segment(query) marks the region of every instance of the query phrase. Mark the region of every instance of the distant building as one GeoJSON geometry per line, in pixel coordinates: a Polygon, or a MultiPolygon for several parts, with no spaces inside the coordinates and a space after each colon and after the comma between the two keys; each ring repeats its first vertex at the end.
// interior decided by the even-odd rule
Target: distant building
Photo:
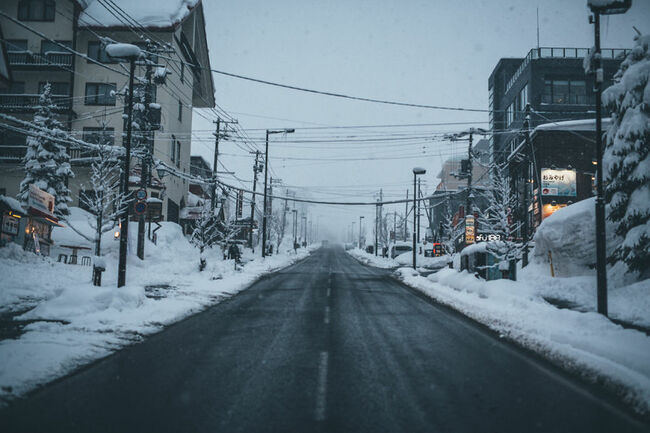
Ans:
{"type": "MultiPolygon", "coordinates": [[[[124,99],[118,95],[128,86],[128,77],[123,75],[124,70],[115,60],[108,57],[99,38],[107,37],[119,42],[143,45],[140,35],[168,45],[173,51],[157,58],[158,64],[168,68],[167,84],[157,86],[153,101],[161,106],[161,126],[153,135],[153,157],[184,173],[190,173],[190,152],[192,124],[192,108],[214,108],[214,88],[210,69],[202,2],[154,2],[143,8],[142,2],[114,1],[124,13],[110,13],[111,2],[62,0],[5,0],[0,7],[2,11],[44,34],[51,40],[45,39],[9,20],[0,18],[13,79],[7,89],[0,90],[0,113],[10,114],[23,121],[32,121],[39,97],[46,83],[51,83],[59,120],[80,139],[91,143],[100,140],[100,119],[108,123],[109,140],[116,145],[124,145],[123,122],[124,99]],[[71,48],[100,63],[100,65],[65,50],[61,45],[71,48]],[[125,13],[141,25],[135,28],[123,17],[125,13]],[[181,61],[198,66],[187,68],[181,61]]],[[[15,197],[24,174],[20,164],[26,149],[26,134],[0,126],[0,193],[15,197]]],[[[178,223],[180,209],[184,206],[189,189],[189,181],[170,175],[160,178],[154,169],[152,182],[147,189],[149,198],[158,199],[164,219],[178,223]]],[[[80,206],[79,199],[89,185],[89,164],[85,150],[71,147],[69,151],[75,177],[69,180],[73,206],[80,206]]],[[[138,158],[132,158],[130,178],[130,188],[139,188],[140,169],[138,158]]],[[[143,76],[145,68],[138,65],[135,76],[143,76]]]]}
{"type": "MultiPolygon", "coordinates": [[[[429,199],[431,230],[434,241],[438,242],[444,237],[443,228],[448,214],[460,218],[464,217],[467,197],[467,178],[463,174],[463,161],[467,159],[467,155],[447,159],[438,175],[439,182],[434,193],[429,199]]],[[[490,157],[489,150],[489,140],[482,139],[477,141],[473,147],[473,152],[476,157],[472,165],[472,186],[477,189],[473,198],[474,206],[481,208],[485,203],[479,191],[488,185],[488,169],[490,157]]]]}
{"type": "MultiPolygon", "coordinates": [[[[555,121],[593,118],[595,114],[593,87],[594,83],[593,76],[584,74],[583,59],[589,50],[585,48],[541,48],[532,48],[524,58],[501,58],[488,78],[490,129],[495,132],[490,141],[490,149],[493,160],[499,164],[504,164],[521,139],[520,130],[522,126],[526,104],[539,114],[531,114],[531,127],[555,121]]],[[[602,49],[603,66],[605,82],[604,87],[609,86],[613,77],[629,50],[619,49],[602,49]]]]}

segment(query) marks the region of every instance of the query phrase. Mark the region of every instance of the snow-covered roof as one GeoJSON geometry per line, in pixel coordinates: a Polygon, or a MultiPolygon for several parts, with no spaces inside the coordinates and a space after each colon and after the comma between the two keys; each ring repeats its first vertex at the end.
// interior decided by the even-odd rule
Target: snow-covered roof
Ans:
{"type": "MultiPolygon", "coordinates": [[[[574,120],[568,121],[554,122],[543,124],[537,126],[534,131],[545,130],[575,131],[595,131],[595,119],[582,119],[580,120],[574,120]]],[[[602,118],[602,127],[604,131],[607,128],[610,122],[611,118],[602,118]]]]}
{"type": "Polygon", "coordinates": [[[13,211],[18,213],[25,214],[26,216],[27,213],[18,200],[12,197],[4,196],[5,195],[0,195],[0,202],[4,203],[7,207],[13,211]]]}
{"type": "MultiPolygon", "coordinates": [[[[156,2],[115,0],[114,2],[126,15],[145,27],[152,28],[166,28],[173,27],[183,21],[200,0],[156,0],[156,2]]],[[[81,13],[79,17],[79,25],[82,27],[123,27],[127,26],[123,20],[119,19],[115,16],[101,3],[97,0],[83,0],[87,5],[81,13]]],[[[119,17],[121,13],[114,13],[119,17]]]]}

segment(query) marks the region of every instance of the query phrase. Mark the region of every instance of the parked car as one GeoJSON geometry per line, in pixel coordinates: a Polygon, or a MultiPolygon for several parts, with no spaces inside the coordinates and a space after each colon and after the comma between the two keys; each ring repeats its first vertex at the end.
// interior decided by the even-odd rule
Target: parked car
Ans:
{"type": "Polygon", "coordinates": [[[390,258],[394,258],[400,255],[409,252],[413,251],[411,243],[401,241],[400,242],[396,242],[390,246],[389,252],[390,258]]]}

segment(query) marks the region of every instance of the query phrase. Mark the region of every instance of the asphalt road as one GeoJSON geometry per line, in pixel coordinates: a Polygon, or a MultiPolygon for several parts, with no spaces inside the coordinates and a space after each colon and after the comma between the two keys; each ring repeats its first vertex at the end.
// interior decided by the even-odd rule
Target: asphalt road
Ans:
{"type": "Polygon", "coordinates": [[[363,266],[339,249],[320,249],[305,260],[265,278],[238,295],[173,326],[142,343],[130,347],[44,389],[0,412],[0,432],[373,432],[637,432],[650,430],[598,389],[584,384],[541,360],[501,340],[477,324],[444,307],[432,304],[389,277],[388,272],[363,266]]]}

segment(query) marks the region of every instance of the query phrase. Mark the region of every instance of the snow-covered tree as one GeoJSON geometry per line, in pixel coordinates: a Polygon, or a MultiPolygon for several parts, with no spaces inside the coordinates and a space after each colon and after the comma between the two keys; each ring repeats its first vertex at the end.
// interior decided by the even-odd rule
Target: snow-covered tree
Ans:
{"type": "Polygon", "coordinates": [[[102,129],[99,134],[99,142],[92,152],[90,181],[88,185],[83,185],[86,192],[80,194],[80,200],[92,215],[88,219],[88,223],[94,232],[94,237],[90,237],[78,229],[72,221],[68,221],[68,225],[83,237],[95,243],[95,256],[101,256],[101,236],[115,227],[118,217],[123,211],[123,207],[126,203],[124,196],[119,190],[120,178],[120,161],[118,149],[112,145],[106,122],[102,122],[102,129]]]}
{"type": "Polygon", "coordinates": [[[482,234],[495,235],[499,239],[488,242],[487,249],[497,260],[496,266],[501,270],[507,270],[509,262],[519,258],[523,249],[523,245],[512,240],[512,235],[518,227],[510,223],[512,210],[516,208],[517,204],[516,197],[511,188],[508,178],[504,176],[501,169],[493,165],[490,169],[491,175],[487,187],[482,193],[487,200],[488,206],[483,210],[479,210],[479,217],[478,224],[482,234]]]}
{"type": "Polygon", "coordinates": [[[279,251],[281,245],[284,239],[286,232],[287,220],[287,216],[285,212],[285,204],[283,201],[281,207],[273,209],[272,213],[269,219],[269,223],[270,235],[269,239],[276,244],[276,252],[279,251]]]}
{"type": "Polygon", "coordinates": [[[650,53],[648,49],[650,44],[650,35],[639,35],[635,38],[636,44],[622,64],[614,79],[614,84],[603,92],[603,104],[611,113],[611,125],[607,131],[603,165],[606,188],[605,195],[609,219],[616,224],[616,234],[623,239],[621,244],[614,248],[610,259],[615,262],[623,260],[631,271],[650,273],[650,53]]]}
{"type": "Polygon", "coordinates": [[[51,85],[47,83],[39,99],[39,106],[32,122],[39,128],[32,128],[27,139],[27,151],[23,160],[25,168],[25,176],[20,185],[19,200],[26,205],[29,197],[29,186],[34,183],[38,188],[51,194],[55,197],[55,204],[54,213],[57,217],[65,219],[69,214],[68,204],[71,200],[70,191],[66,185],[67,178],[74,176],[69,162],[70,158],[66,149],[65,141],[68,137],[68,133],[63,129],[63,125],[56,119],[53,111],[56,107],[51,98],[51,85]],[[49,133],[44,133],[42,129],[47,129],[49,133]]]}
{"type": "Polygon", "coordinates": [[[200,249],[200,259],[199,270],[204,271],[206,264],[204,253],[206,249],[211,247],[220,240],[221,236],[218,225],[219,223],[214,211],[209,204],[205,204],[202,208],[201,212],[195,222],[194,229],[190,238],[190,242],[200,249]]]}
{"type": "Polygon", "coordinates": [[[449,206],[446,205],[443,219],[442,224],[442,231],[441,242],[444,247],[445,253],[452,254],[456,252],[455,247],[455,240],[463,226],[463,225],[459,223],[454,225],[454,217],[449,206]]]}

